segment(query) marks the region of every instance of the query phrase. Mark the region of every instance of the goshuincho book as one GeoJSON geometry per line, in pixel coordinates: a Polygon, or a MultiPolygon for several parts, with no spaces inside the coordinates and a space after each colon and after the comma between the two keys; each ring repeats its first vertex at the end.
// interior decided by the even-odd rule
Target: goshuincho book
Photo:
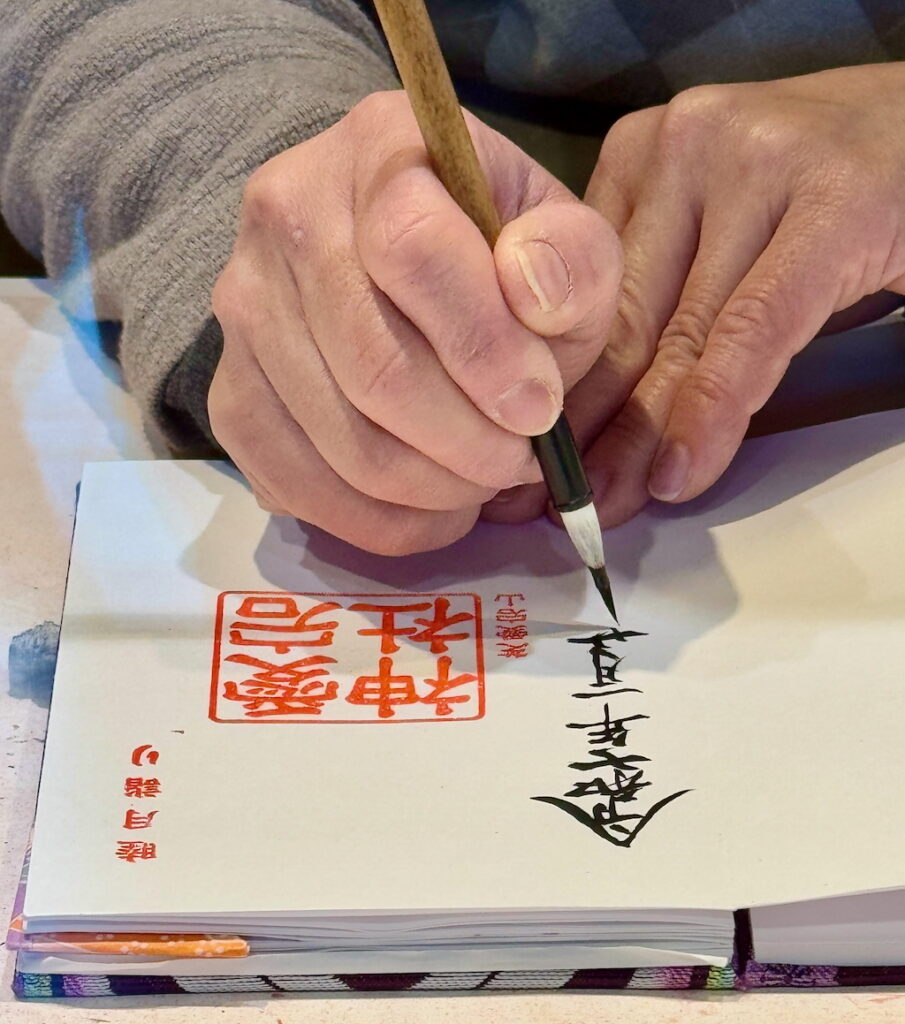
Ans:
{"type": "Polygon", "coordinates": [[[160,462],[89,464],[81,488],[28,880],[10,937],[19,948],[17,986],[22,995],[377,987],[662,986],[759,984],[818,975],[820,984],[905,976],[905,879],[901,851],[905,837],[905,568],[900,552],[905,510],[905,414],[900,411],[749,442],[722,482],[689,506],[653,508],[608,535],[609,568],[622,619],[609,621],[567,539],[546,521],[515,529],[484,524],[448,550],[393,560],[358,552],[316,530],[262,513],[237,474],[218,464],[160,462]]]}

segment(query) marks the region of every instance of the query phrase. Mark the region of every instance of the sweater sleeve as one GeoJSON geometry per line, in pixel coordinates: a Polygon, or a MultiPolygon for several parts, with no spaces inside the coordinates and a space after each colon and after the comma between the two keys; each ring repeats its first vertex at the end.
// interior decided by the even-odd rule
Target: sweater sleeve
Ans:
{"type": "Polygon", "coordinates": [[[269,158],[333,124],[367,93],[397,85],[387,55],[373,23],[353,0],[28,0],[0,0],[0,203],[9,226],[28,249],[42,257],[51,277],[62,279],[64,302],[70,315],[120,323],[119,354],[127,384],[176,449],[191,450],[210,435],[206,405],[208,386],[223,342],[210,310],[210,291],[232,248],[243,185],[250,172],[269,158]]]}

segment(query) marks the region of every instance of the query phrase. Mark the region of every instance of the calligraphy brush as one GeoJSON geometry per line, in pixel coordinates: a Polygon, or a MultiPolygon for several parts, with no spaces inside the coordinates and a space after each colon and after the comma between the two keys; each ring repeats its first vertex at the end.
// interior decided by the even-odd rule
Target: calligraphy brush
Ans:
{"type": "MultiPolygon", "coordinates": [[[[470,136],[423,0],[374,0],[378,14],[436,174],[454,200],[478,227],[491,249],[495,246],[502,225],[470,136]]],[[[560,513],[566,530],[614,620],[616,615],[611,587],[605,565],[602,535],[590,488],[572,432],[563,413],[548,432],[530,439],[556,510],[560,513]]]]}

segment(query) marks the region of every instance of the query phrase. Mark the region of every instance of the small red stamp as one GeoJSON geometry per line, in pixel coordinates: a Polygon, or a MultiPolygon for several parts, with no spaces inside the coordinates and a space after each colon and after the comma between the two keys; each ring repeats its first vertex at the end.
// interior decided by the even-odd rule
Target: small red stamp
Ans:
{"type": "Polygon", "coordinates": [[[495,601],[497,605],[495,617],[496,623],[496,645],[498,657],[520,659],[528,656],[530,647],[527,624],[527,612],[524,595],[520,593],[502,593],[496,595],[495,601]]]}
{"type": "Polygon", "coordinates": [[[261,591],[220,593],[217,605],[209,718],[222,723],[377,723],[475,720],[484,715],[484,674],[480,598],[468,593],[418,594],[310,594],[261,591]]]}

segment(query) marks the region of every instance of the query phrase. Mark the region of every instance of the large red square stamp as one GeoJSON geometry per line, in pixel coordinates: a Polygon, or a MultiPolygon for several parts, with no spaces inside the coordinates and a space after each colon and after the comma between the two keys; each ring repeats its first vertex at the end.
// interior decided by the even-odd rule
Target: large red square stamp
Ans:
{"type": "Polygon", "coordinates": [[[215,629],[209,718],[221,723],[355,723],[444,722],[480,719],[484,713],[484,668],[480,597],[467,593],[419,594],[342,594],[233,591],[219,594],[215,629]]]}

